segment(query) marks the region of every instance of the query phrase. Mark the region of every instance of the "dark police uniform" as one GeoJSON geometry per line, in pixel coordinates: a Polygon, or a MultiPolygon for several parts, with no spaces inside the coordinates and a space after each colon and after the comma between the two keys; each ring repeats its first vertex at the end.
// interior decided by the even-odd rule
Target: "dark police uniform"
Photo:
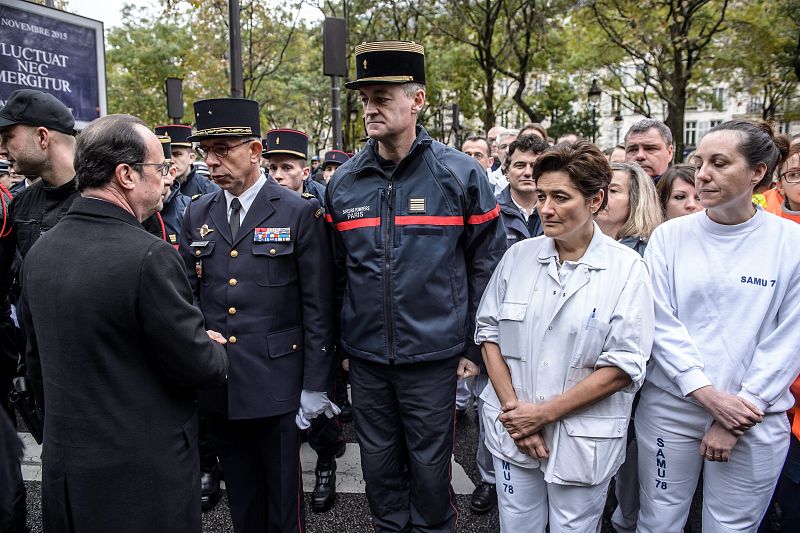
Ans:
{"type": "MultiPolygon", "coordinates": [[[[305,529],[299,458],[299,431],[295,423],[302,391],[326,391],[329,387],[333,351],[332,336],[333,290],[331,266],[330,247],[319,204],[262,177],[255,186],[261,187],[243,219],[237,235],[231,236],[225,191],[203,195],[192,202],[185,213],[179,248],[198,305],[205,317],[207,328],[221,332],[228,341],[226,346],[230,361],[227,386],[200,394],[200,406],[214,414],[211,420],[220,458],[224,471],[234,527],[236,532],[299,532],[305,529]]],[[[257,103],[240,99],[218,99],[194,102],[198,130],[193,139],[259,136],[257,103]]]]}
{"type": "MultiPolygon", "coordinates": [[[[187,176],[180,183],[180,192],[190,198],[200,194],[218,191],[219,187],[210,180],[207,167],[203,164],[199,163],[193,163],[187,176]]],[[[189,139],[192,133],[191,126],[184,124],[172,124],[154,127],[154,131],[158,136],[166,135],[170,137],[172,146],[192,149],[193,143],[189,139]]]]}
{"type": "MultiPolygon", "coordinates": [[[[450,484],[450,461],[452,457],[456,372],[460,356],[468,357],[477,364],[481,353],[472,340],[475,312],[483,291],[506,246],[499,209],[484,171],[473,158],[432,140],[420,125],[408,154],[398,163],[381,158],[375,139],[337,170],[327,189],[328,219],[332,225],[338,287],[342,303],[339,346],[349,357],[355,427],[358,436],[367,495],[376,531],[453,531],[456,519],[454,496],[450,484]]],[[[423,47],[414,43],[391,41],[356,46],[357,79],[346,86],[352,88],[379,83],[425,82],[423,47]]]]}

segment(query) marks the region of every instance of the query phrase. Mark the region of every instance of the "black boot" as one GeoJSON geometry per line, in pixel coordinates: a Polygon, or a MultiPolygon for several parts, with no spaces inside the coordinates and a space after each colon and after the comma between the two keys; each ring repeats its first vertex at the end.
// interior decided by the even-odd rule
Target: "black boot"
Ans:
{"type": "Polygon", "coordinates": [[[311,498],[311,507],[313,512],[320,513],[328,511],[335,503],[336,495],[336,462],[334,460],[329,463],[324,463],[318,462],[315,470],[316,480],[315,486],[311,498]]]}
{"type": "Polygon", "coordinates": [[[214,465],[212,468],[201,468],[201,507],[203,511],[207,511],[211,509],[216,505],[220,498],[221,493],[220,484],[220,470],[218,465],[214,465]]]}

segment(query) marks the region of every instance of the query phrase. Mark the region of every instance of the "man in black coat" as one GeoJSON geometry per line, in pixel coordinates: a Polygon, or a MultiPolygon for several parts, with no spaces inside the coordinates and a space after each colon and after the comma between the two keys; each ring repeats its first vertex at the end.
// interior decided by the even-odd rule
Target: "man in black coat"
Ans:
{"type": "Polygon", "coordinates": [[[192,304],[192,297],[179,256],[169,244],[147,233],[140,223],[160,208],[167,167],[158,138],[138,119],[124,114],[99,118],[83,131],[74,156],[81,195],[57,226],[42,236],[28,253],[23,267],[22,316],[27,338],[29,371],[44,417],[42,502],[44,531],[138,533],[144,531],[200,533],[200,512],[196,393],[198,387],[224,383],[228,362],[220,334],[204,330],[202,316],[192,304]]]}
{"type": "Polygon", "coordinates": [[[315,198],[306,199],[260,174],[261,147],[258,103],[252,100],[223,98],[194,102],[197,131],[190,139],[199,143],[197,150],[207,163],[212,178],[223,190],[194,199],[185,212],[179,248],[197,301],[208,326],[224,334],[231,363],[226,387],[200,394],[200,406],[211,413],[209,418],[223,469],[234,529],[238,533],[288,533],[305,531],[299,456],[299,430],[309,427],[311,418],[323,413],[331,417],[338,411],[327,398],[333,359],[333,287],[331,250],[321,208],[315,198]]]}

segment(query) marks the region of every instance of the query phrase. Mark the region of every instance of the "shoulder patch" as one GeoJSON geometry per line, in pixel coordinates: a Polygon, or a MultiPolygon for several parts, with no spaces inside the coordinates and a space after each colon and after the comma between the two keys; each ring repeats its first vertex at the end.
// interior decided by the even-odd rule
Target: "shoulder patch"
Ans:
{"type": "Polygon", "coordinates": [[[192,196],[191,199],[193,201],[203,196],[201,193],[199,193],[192,196]]]}
{"type": "Polygon", "coordinates": [[[301,196],[304,198],[308,199],[315,198],[315,196],[311,193],[307,192],[303,192],[301,196]]]}
{"type": "Polygon", "coordinates": [[[324,210],[320,207],[315,213],[314,215],[317,219],[321,218],[324,214],[324,210]]]}

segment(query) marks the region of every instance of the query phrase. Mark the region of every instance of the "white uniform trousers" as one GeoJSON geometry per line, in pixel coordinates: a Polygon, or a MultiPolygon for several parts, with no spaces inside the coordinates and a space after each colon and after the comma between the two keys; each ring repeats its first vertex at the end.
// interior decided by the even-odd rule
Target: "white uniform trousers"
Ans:
{"type": "Polygon", "coordinates": [[[479,432],[479,439],[476,451],[476,461],[481,481],[490,484],[495,484],[495,476],[494,471],[493,456],[486,447],[485,440],[486,436],[482,414],[484,401],[480,397],[489,380],[488,375],[485,371],[475,377],[475,391],[478,410],[479,432]]]}
{"type": "Polygon", "coordinates": [[[703,510],[702,521],[704,533],[755,532],[768,506],[788,450],[790,424],[784,413],[766,415],[763,420],[739,439],[727,463],[706,461],[699,453],[701,440],[713,420],[702,407],[668,393],[647,382],[643,388],[635,420],[639,456],[640,506],[637,529],[641,533],[682,533],[701,470],[703,468],[703,510]]]}
{"type": "Polygon", "coordinates": [[[618,503],[611,520],[614,527],[618,533],[635,533],[639,509],[638,451],[637,441],[635,439],[630,442],[626,451],[626,457],[615,477],[615,493],[618,503]]]}
{"type": "Polygon", "coordinates": [[[522,468],[504,461],[494,456],[494,463],[498,501],[500,528],[502,533],[544,533],[549,521],[549,533],[595,533],[599,531],[609,480],[597,486],[585,486],[563,485],[545,482],[543,472],[538,468],[522,468]]]}

